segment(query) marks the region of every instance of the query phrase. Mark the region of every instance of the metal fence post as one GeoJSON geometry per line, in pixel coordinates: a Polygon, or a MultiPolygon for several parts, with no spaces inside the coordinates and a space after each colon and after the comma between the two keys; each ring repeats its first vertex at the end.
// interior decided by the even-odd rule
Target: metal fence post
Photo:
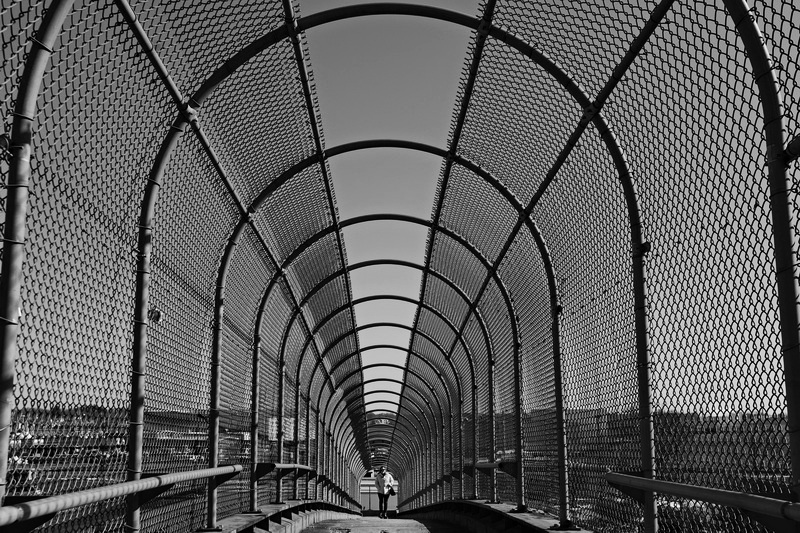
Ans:
{"type": "Polygon", "coordinates": [[[773,63],[759,29],[744,0],[724,0],[725,5],[746,49],[762,105],[770,195],[777,288],[786,398],[786,416],[791,472],[790,489],[795,502],[800,498],[800,338],[798,334],[798,272],[796,261],[800,247],[792,224],[797,220],[793,204],[792,182],[787,173],[787,158],[783,111],[779,90],[780,86],[775,76],[773,63]]]}
{"type": "Polygon", "coordinates": [[[254,337],[252,363],[251,410],[250,455],[251,468],[250,487],[250,512],[257,512],[258,508],[258,482],[256,474],[258,459],[259,461],[258,450],[259,439],[260,407],[260,350],[261,338],[259,332],[255,331],[254,337]]]}
{"type": "Polygon", "coordinates": [[[17,341],[21,303],[22,268],[24,257],[28,204],[34,118],[44,72],[48,66],[54,44],[66,17],[72,8],[73,0],[54,0],[47,10],[35,39],[31,39],[31,47],[18,88],[9,146],[10,157],[5,202],[5,216],[2,251],[2,276],[0,280],[0,381],[0,505],[5,497],[12,412],[14,401],[15,362],[18,354],[17,341]]]}
{"type": "MultiPolygon", "coordinates": [[[[293,434],[293,440],[295,448],[293,456],[293,461],[295,464],[299,464],[299,454],[300,450],[299,441],[300,404],[300,388],[299,383],[295,383],[295,412],[293,434]]],[[[300,475],[297,473],[293,482],[292,493],[294,501],[298,499],[298,486],[300,475]]]]}
{"type": "MultiPolygon", "coordinates": [[[[309,397],[307,400],[305,425],[306,429],[305,441],[306,459],[305,464],[312,468],[311,451],[311,402],[309,397]]],[[[312,480],[312,476],[308,475],[306,481],[304,499],[309,501],[309,493],[312,480]]]]}
{"type": "MultiPolygon", "coordinates": [[[[282,354],[281,359],[278,365],[278,390],[277,399],[278,403],[277,408],[277,462],[282,463],[284,460],[284,427],[285,405],[284,399],[285,389],[285,375],[286,369],[282,354]]],[[[283,478],[281,475],[276,482],[276,491],[274,503],[277,504],[282,503],[282,496],[283,478]]]]}
{"type": "MultiPolygon", "coordinates": [[[[493,462],[496,454],[495,431],[494,400],[494,359],[490,352],[490,358],[487,365],[487,378],[489,402],[488,420],[490,455],[487,459],[488,462],[493,462]]],[[[492,503],[497,502],[496,481],[496,474],[495,470],[488,471],[489,481],[489,499],[492,503]]],[[[476,470],[476,479],[477,477],[477,468],[476,470]]]]}
{"type": "MultiPolygon", "coordinates": [[[[136,299],[134,305],[134,332],[131,365],[131,385],[128,442],[128,456],[126,482],[140,479],[143,468],[143,450],[144,416],[147,338],[150,274],[150,258],[152,250],[152,219],[159,188],[168,160],[187,124],[180,114],[173,123],[156,157],[142,203],[138,232],[136,299]]],[[[139,494],[132,494],[126,497],[126,511],[125,524],[126,530],[135,532],[140,530],[139,494]]]]}
{"type": "Polygon", "coordinates": [[[515,339],[513,356],[514,366],[515,419],[516,428],[515,440],[515,444],[517,459],[517,464],[515,485],[517,500],[517,504],[516,511],[521,512],[526,510],[525,496],[524,491],[524,456],[522,432],[523,432],[523,418],[522,377],[520,355],[520,351],[521,343],[517,332],[516,325],[518,322],[517,316],[512,316],[512,325],[515,339]]]}
{"type": "Polygon", "coordinates": [[[555,404],[555,410],[557,438],[558,484],[559,506],[559,520],[561,528],[568,528],[572,525],[569,516],[568,472],[565,422],[563,400],[563,390],[560,339],[560,317],[562,309],[555,294],[553,294],[553,305],[551,306],[552,322],[553,361],[555,404]]]}
{"type": "MultiPolygon", "coordinates": [[[[210,468],[217,468],[219,461],[219,444],[220,422],[219,418],[220,410],[220,388],[221,382],[219,357],[222,349],[222,323],[224,316],[224,285],[218,285],[213,334],[213,344],[211,368],[210,393],[210,402],[208,418],[209,422],[208,463],[210,468]]],[[[208,482],[208,494],[207,519],[206,528],[211,529],[216,528],[217,504],[217,485],[214,478],[210,478],[208,482]]]]}
{"type": "Polygon", "coordinates": [[[464,483],[465,479],[464,466],[464,460],[463,437],[464,430],[463,423],[464,416],[463,409],[463,395],[459,400],[459,416],[457,425],[458,429],[459,463],[458,461],[459,475],[459,487],[458,498],[464,500],[464,483]]]}

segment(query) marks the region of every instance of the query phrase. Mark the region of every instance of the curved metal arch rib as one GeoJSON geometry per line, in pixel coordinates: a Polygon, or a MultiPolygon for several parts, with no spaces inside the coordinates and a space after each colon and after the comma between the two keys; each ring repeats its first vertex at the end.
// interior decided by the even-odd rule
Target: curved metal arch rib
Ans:
{"type": "MultiPolygon", "coordinates": [[[[428,383],[425,377],[415,371],[408,369],[409,372],[419,379],[427,387],[431,394],[432,399],[436,401],[442,416],[442,420],[444,416],[444,410],[439,402],[437,392],[432,385],[428,383]]],[[[348,376],[351,376],[358,372],[372,368],[383,368],[390,367],[402,370],[407,370],[407,367],[384,363],[374,363],[376,364],[366,365],[361,368],[351,372],[348,376]]],[[[427,363],[430,368],[435,372],[446,392],[447,388],[442,376],[434,366],[424,358],[420,357],[423,362],[427,363]]],[[[376,378],[363,383],[365,384],[369,382],[388,381],[395,382],[402,386],[406,384],[403,381],[385,378],[376,378]]],[[[357,390],[358,386],[352,386],[343,392],[345,397],[350,393],[357,390]]],[[[452,414],[452,404],[448,396],[448,407],[447,411],[452,414]]],[[[395,347],[401,351],[408,352],[407,348],[395,347]]],[[[419,396],[423,397],[419,391],[415,391],[419,396]]],[[[401,400],[404,395],[403,393],[399,393],[401,400]]],[[[365,413],[365,422],[369,413],[365,413]]],[[[372,347],[366,347],[361,350],[366,350],[372,347]]],[[[374,326],[372,324],[367,326],[374,326]]],[[[385,346],[378,346],[382,348],[385,346]]],[[[413,354],[419,356],[418,354],[413,354]]]]}
{"type": "MultiPolygon", "coordinates": [[[[538,229],[517,200],[502,184],[487,172],[468,161],[456,156],[453,160],[481,177],[498,191],[515,210],[528,228],[534,239],[544,260],[548,283],[551,293],[551,300],[556,301],[557,297],[555,279],[544,242],[538,229]]],[[[426,152],[443,157],[447,155],[443,150],[419,143],[399,141],[375,140],[348,144],[329,151],[328,157],[351,151],[368,148],[386,147],[403,148],[426,152]]],[[[275,190],[288,180],[295,173],[313,163],[317,159],[312,157],[297,165],[271,183],[269,187],[256,199],[247,212],[255,212],[263,201],[275,190]]],[[[294,308],[302,307],[302,302],[294,308]]],[[[259,323],[262,315],[260,310],[259,317],[259,323]]],[[[271,287],[275,278],[270,283],[271,287]]],[[[472,360],[468,359],[471,365],[472,360]]],[[[304,301],[308,299],[308,294],[304,301]]]]}
{"type": "MultiPolygon", "coordinates": [[[[397,265],[412,268],[423,269],[420,265],[403,261],[395,260],[374,260],[351,265],[340,271],[335,273],[323,280],[309,292],[304,300],[300,302],[300,306],[328,282],[345,272],[377,265],[397,265]]],[[[365,326],[361,326],[352,331],[345,332],[336,339],[331,342],[329,347],[325,351],[320,354],[320,360],[325,358],[328,351],[334,348],[338,342],[354,334],[355,332],[366,328],[365,326]]],[[[447,278],[438,273],[433,274],[440,278],[454,290],[469,306],[469,300],[463,292],[447,278]]],[[[476,313],[475,315],[482,325],[486,344],[488,350],[488,335],[486,332],[482,317],[476,313]]],[[[471,358],[468,360],[470,364],[470,380],[474,386],[475,382],[474,369],[471,358]]],[[[472,353],[468,345],[461,339],[462,345],[468,355],[472,353]]],[[[459,389],[458,396],[460,396],[461,384],[457,378],[456,383],[459,389]]],[[[452,370],[457,377],[459,375],[451,362],[452,370]]],[[[299,364],[296,379],[299,383],[299,376],[300,366],[299,364]]],[[[323,317],[323,321],[327,321],[328,317],[323,317]]],[[[423,336],[431,340],[429,336],[423,334],[423,336]]],[[[342,311],[341,307],[335,311],[342,311]]],[[[336,315],[332,312],[331,318],[336,315]]]]}
{"type": "MultiPolygon", "coordinates": [[[[408,354],[408,348],[402,348],[402,347],[390,344],[384,345],[374,345],[361,348],[361,352],[378,349],[394,349],[408,354]]],[[[335,426],[334,432],[340,431],[344,426],[340,417],[341,413],[337,417],[337,424],[331,424],[335,426]]],[[[359,355],[359,352],[355,351],[344,357],[340,363],[341,365],[347,360],[359,355]]],[[[432,365],[428,360],[421,359],[426,363],[439,375],[440,379],[442,379],[435,366],[432,365]]],[[[317,404],[321,403],[321,394],[317,398],[317,404]]],[[[390,366],[384,363],[376,366],[390,366]]],[[[352,371],[350,375],[361,370],[357,369],[358,370],[352,371]]],[[[313,379],[313,372],[312,374],[312,381],[313,379]]],[[[366,417],[366,410],[364,414],[366,417]]],[[[448,397],[448,402],[450,401],[448,397]]]]}
{"type": "MultiPolygon", "coordinates": [[[[404,215],[367,215],[343,221],[338,226],[342,229],[349,226],[372,221],[383,220],[390,220],[411,223],[431,228],[432,222],[404,215]]],[[[331,226],[318,232],[295,249],[284,261],[276,272],[283,271],[297,259],[302,253],[316,242],[332,232],[335,228],[331,226]]],[[[467,241],[459,235],[445,227],[440,227],[439,232],[451,238],[467,249],[488,269],[490,268],[488,261],[467,241]]],[[[515,316],[504,286],[496,272],[492,272],[492,277],[505,297],[509,317],[515,316]]],[[[268,291],[265,292],[259,312],[260,317],[263,313],[263,307],[267,299],[268,291]]],[[[312,336],[326,322],[322,321],[310,332],[312,336]]],[[[274,280],[268,286],[268,290],[274,286],[274,280]]],[[[512,317],[512,326],[516,327],[515,322],[512,317]]],[[[514,335],[516,341],[516,331],[514,335]]],[[[274,275],[273,280],[277,278],[274,275]]]]}
{"type": "MultiPolygon", "coordinates": [[[[383,14],[404,14],[421,16],[446,20],[477,29],[482,25],[488,28],[487,34],[512,46],[531,58],[556,78],[563,87],[578,101],[582,103],[584,108],[588,108],[588,101],[581,90],[570,78],[545,56],[532,47],[506,32],[498,29],[482,20],[435,8],[397,4],[382,4],[351,8],[342,8],[321,13],[309,18],[307,22],[297,21],[297,30],[303,31],[319,24],[356,16],[383,14]]],[[[232,72],[262,50],[289,34],[287,27],[287,32],[279,31],[273,32],[249,46],[231,59],[206,82],[191,101],[192,105],[199,107],[207,95],[232,72]]],[[[599,109],[592,114],[599,116],[599,109]]],[[[518,355],[513,358],[518,362],[518,355]]],[[[516,348],[516,338],[514,342],[516,348]]]]}

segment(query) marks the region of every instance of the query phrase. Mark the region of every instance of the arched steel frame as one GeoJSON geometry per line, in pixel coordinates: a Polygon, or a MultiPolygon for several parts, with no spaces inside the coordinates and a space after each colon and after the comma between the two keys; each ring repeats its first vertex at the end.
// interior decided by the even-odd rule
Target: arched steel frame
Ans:
{"type": "MultiPolygon", "coordinates": [[[[401,299],[410,303],[417,301],[398,296],[392,296],[388,297],[377,295],[376,296],[366,297],[355,301],[354,304],[357,305],[366,301],[372,301],[386,299],[401,299]]],[[[373,345],[361,349],[361,352],[377,349],[394,349],[408,353],[410,349],[388,344],[386,345],[373,345]]],[[[420,357],[420,360],[429,366],[437,375],[443,383],[444,378],[441,375],[441,371],[431,363],[425,359],[420,357]]],[[[352,352],[346,355],[337,363],[336,368],[344,363],[349,359],[358,355],[358,352],[352,352]]],[[[432,309],[431,311],[445,321],[438,311],[432,309]]],[[[377,366],[391,366],[385,363],[377,366]]],[[[312,372],[312,380],[315,372],[312,372]]],[[[365,328],[371,326],[366,324],[365,328]]],[[[348,376],[352,375],[353,371],[348,376]]],[[[319,402],[319,397],[317,401],[319,402]]],[[[450,401],[448,397],[448,402],[450,401]]]]}
{"type": "MultiPolygon", "coordinates": [[[[339,227],[343,229],[348,226],[378,220],[392,220],[417,224],[431,228],[431,222],[402,215],[367,215],[341,222],[339,227]]],[[[491,277],[495,281],[503,296],[512,326],[512,332],[514,351],[514,360],[517,361],[519,345],[516,327],[516,315],[513,311],[513,306],[506,290],[495,269],[491,277]]],[[[309,247],[332,231],[332,226],[318,232],[308,239],[289,254],[276,272],[283,272],[309,247]]],[[[440,228],[440,233],[448,236],[467,249],[488,269],[489,262],[467,241],[455,233],[445,228],[440,228]]],[[[325,322],[321,320],[312,332],[311,336],[323,326],[325,322]]],[[[475,312],[476,304],[472,304],[468,317],[475,312]]],[[[262,306],[267,299],[267,290],[262,300],[262,306]]],[[[263,313],[263,309],[259,309],[259,316],[263,313]]],[[[521,413],[518,413],[518,418],[521,418],[521,413]]],[[[269,287],[274,286],[271,281],[269,287]]],[[[457,338],[462,337],[459,332],[457,338]]],[[[254,206],[260,201],[256,200],[254,206]]],[[[461,329],[466,325],[466,320],[461,329]]],[[[521,458],[521,447],[519,455],[521,458]]],[[[480,299],[476,298],[475,303],[480,299]]]]}
{"type": "MultiPolygon", "coordinates": [[[[344,411],[339,410],[331,422],[331,424],[334,428],[334,435],[338,431],[343,427],[343,420],[341,419],[341,415],[344,411]]],[[[374,349],[385,348],[395,348],[399,350],[406,351],[408,350],[396,346],[390,345],[379,345],[375,346],[371,346],[367,347],[361,349],[361,352],[370,350],[374,349]]],[[[348,355],[348,357],[359,355],[359,351],[355,351],[348,355]]],[[[317,399],[317,404],[319,405],[321,401],[321,397],[319,395],[317,399]]],[[[365,411],[364,419],[366,419],[367,412],[365,411]]],[[[353,421],[354,425],[358,419],[357,419],[353,421]]]]}
{"type": "MultiPolygon", "coordinates": [[[[418,303],[418,300],[413,299],[397,295],[371,295],[373,296],[364,297],[354,301],[355,305],[372,301],[383,300],[391,300],[402,301],[413,304],[418,303]]],[[[425,307],[446,325],[455,333],[456,331],[454,325],[440,312],[436,309],[426,305],[425,307]]],[[[331,368],[332,373],[348,360],[348,358],[358,354],[354,352],[349,355],[344,357],[331,368]]],[[[401,348],[394,345],[374,345],[368,348],[396,348],[408,352],[408,348],[401,348]]],[[[335,310],[326,317],[323,318],[323,321],[328,320],[336,314],[341,311],[341,307],[339,310],[335,310]]],[[[458,373],[454,372],[455,377],[458,381],[458,373]]],[[[312,379],[316,370],[312,373],[312,379]]],[[[362,352],[366,350],[367,348],[363,348],[362,352]]],[[[354,332],[349,332],[350,336],[354,332]]],[[[426,359],[425,363],[429,363],[426,359]]],[[[346,337],[343,334],[342,338],[346,337]]]]}
{"type": "MultiPolygon", "coordinates": [[[[386,363],[371,365],[365,365],[358,369],[352,371],[345,377],[345,381],[362,370],[367,367],[371,368],[380,367],[395,367],[405,369],[403,366],[386,363]]],[[[408,348],[404,348],[394,345],[371,345],[360,350],[362,353],[368,350],[381,349],[396,349],[405,353],[409,353],[408,348]]],[[[423,359],[423,360],[436,374],[445,389],[445,395],[447,390],[446,383],[439,370],[428,361],[423,359]]],[[[345,355],[342,359],[342,362],[359,355],[359,351],[355,351],[345,355]]],[[[351,385],[344,393],[345,397],[357,389],[351,385]]],[[[449,406],[448,411],[452,413],[452,400],[447,396],[449,406]]],[[[370,324],[361,329],[366,329],[376,324],[370,324]]],[[[424,380],[424,378],[415,373],[415,375],[424,380]]],[[[412,352],[410,354],[419,356],[420,355],[412,352]]],[[[365,440],[370,438],[366,435],[365,440]]],[[[365,411],[365,416],[368,414],[365,411]]],[[[436,400],[438,403],[438,396],[436,400]]]]}
{"type": "MultiPolygon", "coordinates": [[[[51,55],[51,47],[72,4],[71,0],[56,0],[47,12],[28,59],[20,82],[12,127],[6,221],[4,232],[3,276],[0,282],[0,343],[3,352],[0,366],[0,427],[8,428],[10,420],[11,392],[19,324],[16,317],[20,299],[21,272],[30,170],[31,133],[42,76],[51,55]]],[[[770,59],[757,27],[742,0],[725,0],[725,4],[737,28],[752,65],[762,103],[768,150],[768,168],[771,192],[770,201],[773,220],[781,332],[787,379],[793,385],[787,394],[790,452],[793,466],[800,466],[800,444],[797,437],[800,415],[796,371],[800,345],[798,341],[794,255],[797,247],[793,240],[786,168],[786,163],[791,160],[785,147],[781,102],[770,59]]],[[[138,23],[124,0],[118,0],[117,4],[167,87],[179,110],[178,116],[165,140],[153,166],[142,204],[139,231],[136,301],[134,313],[134,348],[131,403],[129,478],[137,479],[141,474],[141,418],[136,418],[143,403],[144,362],[146,355],[146,337],[152,214],[166,162],[180,134],[191,119],[191,114],[143,31],[137,32],[138,23]]],[[[474,20],[457,14],[420,6],[376,5],[341,8],[294,21],[297,32],[328,22],[361,15],[398,12],[446,20],[476,29],[474,20]]],[[[290,30],[288,24],[245,48],[210,77],[197,95],[200,101],[248,58],[287,36],[290,30]]],[[[638,285],[643,279],[642,259],[644,247],[637,215],[631,223],[636,289],[638,363],[643,345],[641,336],[646,334],[642,283],[640,295],[638,285]]],[[[589,120],[597,126],[610,151],[623,181],[628,178],[621,152],[599,113],[601,106],[585,106],[589,120]]],[[[539,55],[534,49],[509,34],[490,25],[482,30],[519,50],[529,49],[539,55]]],[[[9,432],[0,431],[0,480],[6,477],[9,432]]],[[[126,523],[130,527],[131,513],[135,514],[138,528],[138,503],[129,499],[126,523]]],[[[800,468],[793,468],[793,485],[797,484],[800,468]]],[[[589,103],[581,93],[578,103],[589,103]]],[[[654,17],[656,26],[661,18],[654,17]]]]}
{"type": "MultiPolygon", "coordinates": [[[[421,265],[395,260],[378,260],[374,261],[368,261],[347,267],[348,272],[361,268],[382,264],[390,264],[421,269],[421,265]]],[[[300,307],[314,294],[327,283],[341,274],[341,270],[321,281],[312,289],[309,292],[300,303],[300,307]]],[[[435,275],[441,279],[455,290],[468,305],[469,300],[460,288],[454,285],[450,280],[436,272],[435,275]]],[[[474,389],[475,383],[474,368],[472,366],[472,356],[468,356],[468,361],[470,364],[471,381],[474,389]]],[[[476,316],[482,326],[485,339],[488,347],[488,339],[482,317],[478,313],[476,316]]],[[[352,334],[354,332],[348,332],[331,342],[330,349],[340,340],[352,334]]],[[[458,387],[458,398],[461,398],[461,384],[457,378],[456,383],[458,387]]],[[[451,361],[448,361],[455,375],[459,375],[451,361]]],[[[469,347],[461,341],[467,354],[471,354],[469,347]]],[[[299,372],[302,366],[298,364],[298,372],[296,378],[296,382],[300,381],[299,372]]],[[[320,356],[318,363],[326,356],[324,351],[320,356]]],[[[305,348],[300,351],[305,352],[305,348]]],[[[474,398],[473,394],[473,403],[475,403],[474,398]]]]}
{"type": "MultiPolygon", "coordinates": [[[[375,345],[362,348],[362,352],[371,349],[382,349],[387,348],[405,352],[411,355],[415,355],[434,372],[445,390],[447,390],[447,385],[440,371],[429,361],[420,355],[408,349],[393,345],[375,345]]],[[[406,370],[419,379],[430,389],[437,402],[439,401],[434,390],[430,384],[426,381],[425,377],[406,367],[384,363],[378,363],[370,365],[366,365],[359,369],[353,370],[345,377],[345,381],[351,376],[368,368],[389,367],[406,370]]],[[[359,329],[364,329],[386,325],[378,323],[379,324],[367,324],[359,329]]],[[[347,359],[354,357],[358,353],[354,352],[344,356],[341,361],[342,363],[347,359]]],[[[451,415],[452,420],[452,402],[448,395],[448,411],[451,415]]],[[[410,329],[409,326],[394,324],[390,326],[406,329],[410,329]]],[[[436,344],[437,348],[444,353],[440,346],[436,344]]],[[[365,412],[365,420],[367,415],[365,412]]]]}
{"type": "MultiPolygon", "coordinates": [[[[361,268],[378,264],[392,264],[414,268],[421,268],[420,265],[401,261],[389,260],[377,260],[375,261],[369,261],[355,265],[351,265],[347,268],[352,271],[357,268],[361,268]]],[[[313,287],[299,304],[301,308],[307,300],[327,283],[339,275],[341,275],[341,271],[334,273],[322,280],[314,288],[313,287]]],[[[475,313],[488,351],[490,345],[486,326],[480,314],[475,313]]],[[[464,293],[448,279],[440,274],[433,271],[431,273],[441,279],[460,294],[465,301],[469,302],[464,293]]],[[[470,370],[471,380],[473,384],[473,404],[476,403],[474,392],[475,387],[474,380],[474,368],[472,364],[472,359],[470,356],[467,360],[470,366],[470,370]]],[[[317,367],[325,355],[324,351],[317,363],[317,367]]],[[[471,353],[470,349],[464,344],[465,352],[471,353]]],[[[473,412],[477,411],[477,407],[473,405],[473,412]]],[[[349,332],[341,336],[343,337],[349,334],[349,332]]],[[[306,343],[310,342],[310,336],[306,343]]],[[[320,322],[320,327],[324,324],[320,322]]],[[[305,352],[304,348],[301,352],[305,352]]]]}
{"type": "MultiPolygon", "coordinates": [[[[299,304],[301,308],[310,298],[332,281],[345,274],[353,271],[374,266],[400,266],[402,267],[423,270],[423,266],[411,262],[392,259],[375,259],[361,262],[349,265],[343,269],[334,272],[322,280],[308,292],[299,304]]],[[[470,300],[463,291],[463,290],[448,278],[439,272],[431,271],[431,274],[441,280],[458,294],[465,303],[469,304],[470,300]]],[[[485,324],[480,314],[475,313],[475,317],[479,322],[482,328],[482,332],[488,349],[489,344],[485,324]]],[[[474,385],[475,379],[474,365],[472,365],[472,358],[468,358],[471,380],[474,385]]],[[[353,332],[346,332],[330,344],[332,345],[353,332]]],[[[462,342],[466,351],[471,353],[467,345],[462,342]]]]}
{"type": "MultiPolygon", "coordinates": [[[[449,160],[455,162],[473,172],[495,188],[517,212],[528,228],[536,243],[544,262],[551,299],[551,310],[559,309],[556,283],[546,246],[535,224],[514,195],[490,174],[473,163],[459,156],[450,156],[449,160]]],[[[400,148],[420,151],[446,158],[448,158],[448,151],[420,143],[394,140],[373,140],[352,143],[331,149],[327,153],[328,157],[368,148],[400,148]]],[[[294,175],[315,162],[318,158],[311,156],[271,182],[247,210],[251,214],[256,212],[263,201],[294,175]]],[[[256,331],[259,331],[264,306],[268,295],[272,287],[279,279],[283,279],[284,268],[277,268],[259,308],[256,331]]],[[[311,292],[300,302],[294,301],[293,306],[297,314],[301,314],[300,310],[311,295],[311,292]]],[[[559,457],[559,477],[566,476],[565,457],[559,457]]],[[[242,219],[233,234],[239,235],[245,224],[250,224],[249,216],[242,219]]],[[[566,477],[560,483],[560,491],[565,496],[560,499],[566,503],[566,477]]],[[[559,403],[561,396],[561,386],[556,391],[559,403]]],[[[565,513],[567,508],[565,503],[561,508],[561,514],[565,513]]],[[[226,258],[225,265],[229,260],[229,252],[226,248],[226,258]]],[[[424,266],[420,268],[424,273],[428,271],[429,267],[424,266]]],[[[282,409],[282,396],[279,392],[280,409],[282,409]]],[[[563,440],[564,431],[559,431],[559,436],[563,440]]],[[[341,270],[328,277],[340,275],[341,270]]],[[[563,419],[558,423],[563,429],[563,419]]],[[[560,379],[560,367],[556,379],[560,379]]],[[[305,323],[306,331],[309,331],[307,323],[305,323]]],[[[556,354],[554,361],[560,357],[556,354]]],[[[285,357],[282,351],[281,360],[285,357]]],[[[281,378],[280,387],[284,383],[281,378]]],[[[555,339],[554,346],[559,341],[555,339]]],[[[567,519],[562,516],[562,522],[567,519]]],[[[239,241],[237,236],[234,242],[239,241]]],[[[254,373],[256,368],[254,363],[254,373]]]]}
{"type": "MultiPolygon", "coordinates": [[[[672,3],[668,0],[659,5],[643,33],[639,36],[610,81],[594,102],[590,101],[581,88],[548,58],[531,46],[512,35],[493,26],[485,20],[471,18],[436,8],[395,4],[377,4],[329,10],[295,22],[298,31],[304,31],[320,24],[358,16],[385,14],[404,14],[436,18],[463,25],[500,40],[532,59],[550,73],[585,110],[578,127],[529,205],[531,210],[553,178],[590,122],[595,124],[613,159],[622,183],[630,222],[633,253],[634,295],[639,393],[641,455],[643,476],[653,477],[653,438],[649,388],[649,358],[647,348],[643,260],[646,250],[642,238],[637,205],[627,165],[611,132],[600,113],[603,104],[618,80],[636,56],[672,3]]],[[[284,28],[279,28],[256,41],[234,56],[208,79],[198,92],[200,97],[190,101],[194,106],[202,103],[203,95],[208,93],[244,62],[278,40],[284,28]]],[[[655,503],[649,495],[645,507],[645,521],[655,527],[655,503]]],[[[522,495],[522,487],[517,486],[518,495],[522,495]]],[[[797,328],[796,309],[793,324],[797,328]]],[[[520,501],[518,507],[524,507],[524,502],[520,501]]]]}
{"type": "MultiPolygon", "coordinates": [[[[455,383],[457,387],[456,405],[458,406],[458,414],[453,414],[453,403],[448,392],[448,387],[444,377],[439,369],[425,358],[415,352],[409,351],[409,355],[416,355],[421,362],[427,365],[434,373],[441,384],[448,401],[448,408],[451,423],[450,430],[451,440],[453,437],[453,430],[452,423],[454,418],[459,421],[458,442],[459,450],[462,446],[462,433],[460,428],[463,415],[463,409],[461,401],[463,397],[461,392],[462,388],[459,377],[451,360],[447,359],[456,378],[455,383]]],[[[417,373],[407,366],[392,365],[384,363],[379,364],[363,365],[361,371],[371,368],[386,367],[394,367],[398,369],[411,374],[426,383],[425,378],[417,373]]],[[[359,326],[358,331],[379,327],[389,327],[413,331],[411,327],[406,325],[386,322],[378,322],[359,326]]],[[[446,353],[444,349],[435,339],[423,332],[418,331],[417,334],[426,339],[446,358],[446,353]]],[[[460,453],[460,465],[459,469],[463,471],[463,455],[460,453]]]]}

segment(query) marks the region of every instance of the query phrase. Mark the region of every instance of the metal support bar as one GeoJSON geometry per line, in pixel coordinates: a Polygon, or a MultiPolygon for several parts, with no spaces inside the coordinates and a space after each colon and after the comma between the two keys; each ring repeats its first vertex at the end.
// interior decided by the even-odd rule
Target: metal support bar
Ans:
{"type": "Polygon", "coordinates": [[[251,380],[251,417],[250,440],[250,458],[251,468],[250,491],[249,495],[250,499],[250,512],[256,512],[258,508],[258,479],[257,475],[259,434],[260,414],[260,352],[261,338],[257,330],[255,332],[253,346],[251,380]]]}
{"type": "MultiPolygon", "coordinates": [[[[798,330],[798,270],[795,262],[800,246],[793,226],[797,219],[793,204],[792,184],[786,171],[786,163],[783,156],[785,138],[783,112],[778,82],[775,76],[773,64],[763,38],[744,0],[724,0],[725,5],[748,53],[763,110],[764,131],[767,149],[767,158],[773,233],[775,272],[776,277],[786,397],[786,419],[791,467],[791,480],[789,484],[796,501],[800,496],[800,337],[798,330]]],[[[800,152],[800,141],[793,139],[789,146],[792,152],[800,152]]]]}
{"type": "Polygon", "coordinates": [[[138,502],[140,506],[145,504],[151,501],[172,488],[175,484],[167,484],[143,491],[138,494],[138,502]]]}
{"type": "Polygon", "coordinates": [[[6,526],[17,522],[24,521],[50,514],[136,493],[141,493],[163,486],[196,480],[220,477],[229,478],[236,475],[242,471],[242,465],[231,465],[212,469],[194,470],[168,474],[89,489],[72,493],[53,496],[11,506],[0,507],[0,526],[6,526]]]}
{"type": "Polygon", "coordinates": [[[735,508],[754,515],[774,519],[779,519],[781,524],[796,527],[800,519],[800,504],[783,500],[745,493],[646,478],[634,475],[611,472],[605,475],[607,482],[620,490],[624,487],[632,490],[651,494],[656,493],[665,494],[735,508]]]}
{"type": "Polygon", "coordinates": [[[19,332],[19,317],[21,302],[22,266],[23,266],[31,166],[33,130],[37,103],[44,73],[48,66],[55,41],[61,30],[65,19],[72,8],[73,0],[54,0],[47,10],[41,26],[33,40],[19,84],[9,145],[10,159],[6,187],[5,209],[0,286],[0,371],[0,503],[2,503],[6,490],[12,410],[14,403],[14,388],[15,362],[18,354],[17,339],[19,332]]]}

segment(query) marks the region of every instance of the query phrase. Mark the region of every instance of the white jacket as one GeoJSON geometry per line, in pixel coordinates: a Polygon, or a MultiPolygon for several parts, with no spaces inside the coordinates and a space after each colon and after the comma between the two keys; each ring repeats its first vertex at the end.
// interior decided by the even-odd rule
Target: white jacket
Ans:
{"type": "Polygon", "coordinates": [[[389,488],[393,486],[395,481],[392,475],[387,471],[382,477],[380,473],[376,473],[375,481],[375,485],[379,494],[389,494],[389,488]]]}

